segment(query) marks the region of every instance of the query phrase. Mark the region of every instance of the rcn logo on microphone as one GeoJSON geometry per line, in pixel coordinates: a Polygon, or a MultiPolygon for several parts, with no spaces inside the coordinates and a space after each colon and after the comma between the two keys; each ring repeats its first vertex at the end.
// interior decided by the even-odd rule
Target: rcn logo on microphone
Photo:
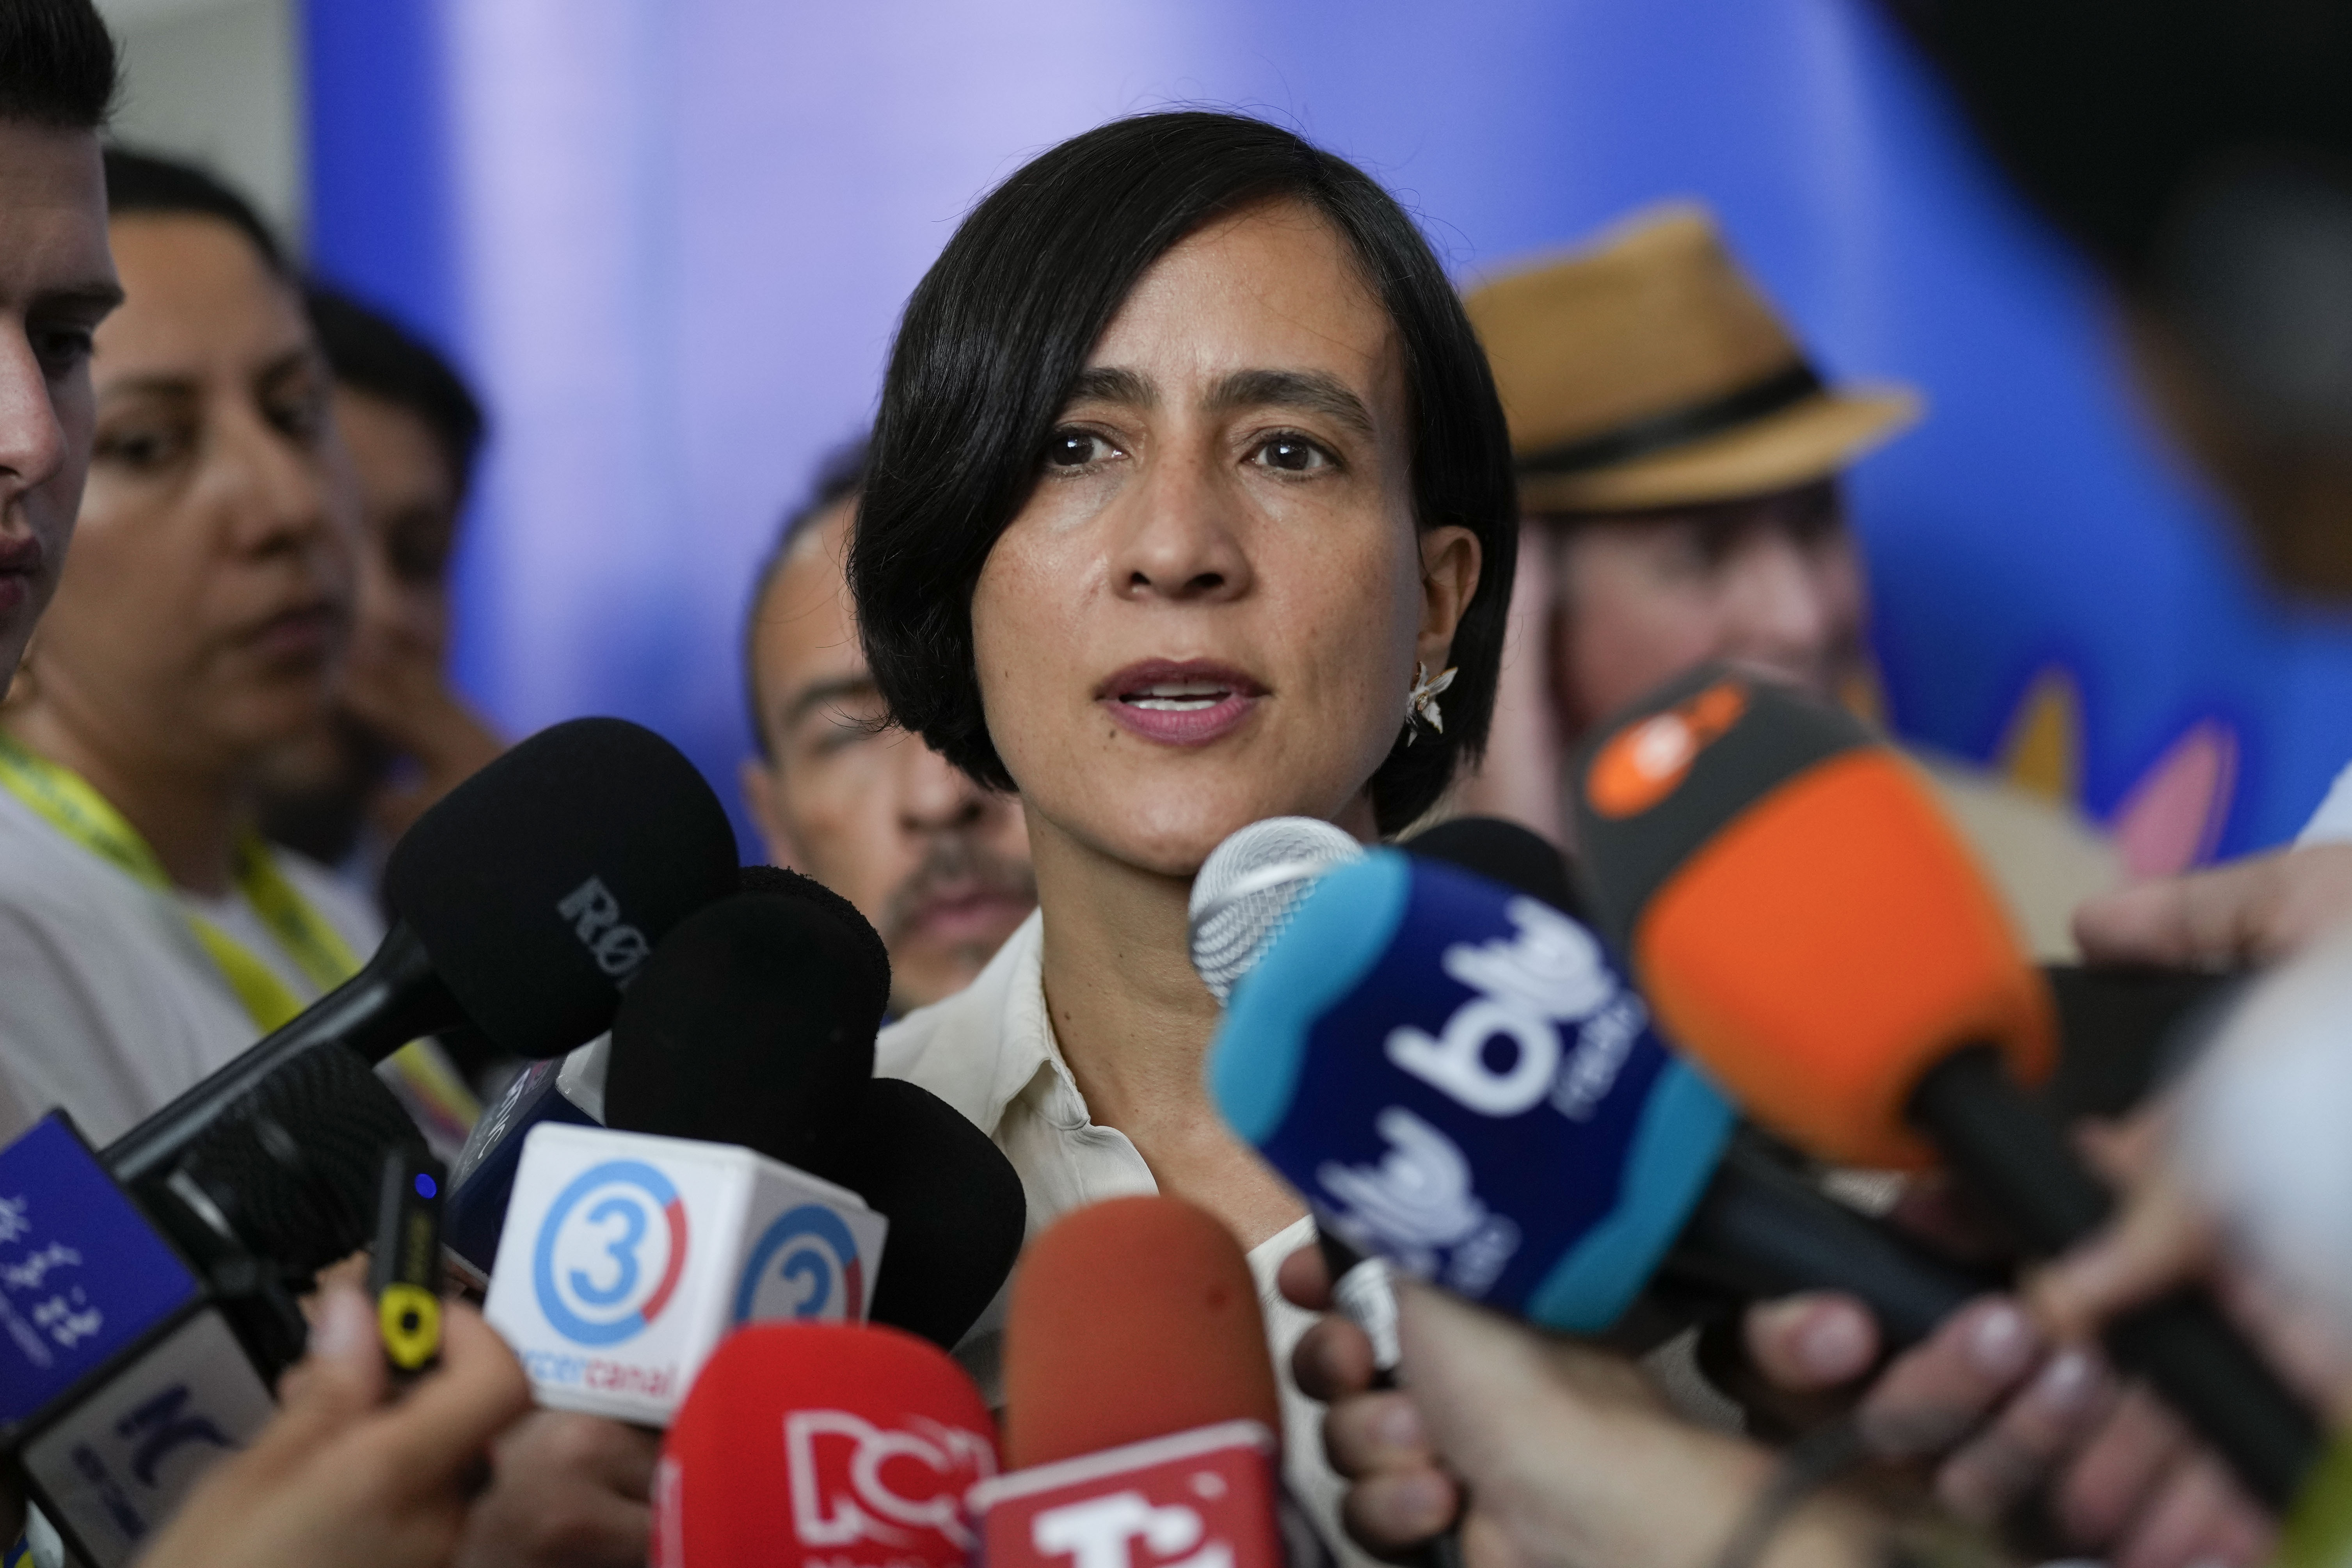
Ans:
{"type": "Polygon", "coordinates": [[[917,1416],[904,1428],[881,1426],[852,1411],[800,1408],[785,1416],[784,1437],[793,1533],[799,1546],[810,1553],[868,1544],[883,1547],[893,1563],[961,1567],[979,1542],[961,1503],[968,1489],[995,1474],[992,1447],[986,1436],[917,1416]]]}
{"type": "Polygon", "coordinates": [[[826,1205],[801,1205],[776,1217],[754,1243],[738,1287],[732,1315],[735,1324],[787,1320],[839,1321],[862,1320],[866,1305],[864,1268],[854,1237],[841,1217],[826,1205]]]}
{"type": "Polygon", "coordinates": [[[557,904],[558,914],[571,923],[575,936],[589,952],[602,972],[623,986],[649,955],[653,945],[638,927],[623,921],[618,900],[597,877],[591,876],[557,904]]]}
{"type": "Polygon", "coordinates": [[[582,1345],[608,1346],[631,1339],[657,1319],[672,1298],[688,1256],[688,1231],[685,1207],[672,1182],[650,1163],[615,1159],[594,1166],[577,1176],[555,1201],[540,1227],[533,1256],[533,1281],[541,1311],[560,1333],[582,1345]]]}

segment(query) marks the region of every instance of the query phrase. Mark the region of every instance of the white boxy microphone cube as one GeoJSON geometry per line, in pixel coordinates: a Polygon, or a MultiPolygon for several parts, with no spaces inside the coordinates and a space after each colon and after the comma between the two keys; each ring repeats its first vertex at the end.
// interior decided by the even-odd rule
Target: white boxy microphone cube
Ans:
{"type": "Polygon", "coordinates": [[[854,1193],[739,1146],[550,1122],[527,1137],[484,1312],[522,1362],[541,1405],[666,1427],[704,1361],[730,1331],[746,1322],[783,1320],[864,1321],[881,1260],[887,1221],[854,1193]]]}

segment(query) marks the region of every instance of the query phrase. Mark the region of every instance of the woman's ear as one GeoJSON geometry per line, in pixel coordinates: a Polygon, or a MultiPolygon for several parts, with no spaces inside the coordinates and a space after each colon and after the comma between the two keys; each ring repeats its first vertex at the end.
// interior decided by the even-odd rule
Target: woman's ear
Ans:
{"type": "Polygon", "coordinates": [[[1483,555],[1480,541],[1469,528],[1450,524],[1421,532],[1419,539],[1422,565],[1423,610],[1415,657],[1435,668],[1443,667],[1461,619],[1473,598],[1481,577],[1483,555]]]}

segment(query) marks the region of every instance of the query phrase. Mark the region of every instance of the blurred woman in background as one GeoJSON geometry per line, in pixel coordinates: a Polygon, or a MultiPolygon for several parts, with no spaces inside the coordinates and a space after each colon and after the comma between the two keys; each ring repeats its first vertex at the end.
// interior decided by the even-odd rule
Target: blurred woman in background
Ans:
{"type": "MultiPolygon", "coordinates": [[[[382,935],[373,913],[314,864],[265,844],[251,826],[256,771],[269,752],[315,727],[330,703],[352,612],[351,490],[331,424],[331,383],[276,243],[242,199],[194,169],[116,151],[107,155],[110,230],[128,301],[95,336],[96,441],[75,550],[0,725],[0,1137],[61,1104],[94,1142],[110,1140],[349,975],[382,935]]],[[[437,1057],[412,1047],[396,1084],[432,1135],[461,1137],[470,1099],[437,1057]]]]}

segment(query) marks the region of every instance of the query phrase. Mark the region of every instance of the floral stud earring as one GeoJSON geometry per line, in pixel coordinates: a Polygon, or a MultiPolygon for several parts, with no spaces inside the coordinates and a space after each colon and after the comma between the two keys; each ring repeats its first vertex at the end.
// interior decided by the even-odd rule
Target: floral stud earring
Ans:
{"type": "Polygon", "coordinates": [[[1449,667],[1433,679],[1424,663],[1416,662],[1416,678],[1408,694],[1406,712],[1406,737],[1408,745],[1417,742],[1420,723],[1425,723],[1432,732],[1443,734],[1442,712],[1436,699],[1451,686],[1457,673],[1456,668],[1449,667]]]}

